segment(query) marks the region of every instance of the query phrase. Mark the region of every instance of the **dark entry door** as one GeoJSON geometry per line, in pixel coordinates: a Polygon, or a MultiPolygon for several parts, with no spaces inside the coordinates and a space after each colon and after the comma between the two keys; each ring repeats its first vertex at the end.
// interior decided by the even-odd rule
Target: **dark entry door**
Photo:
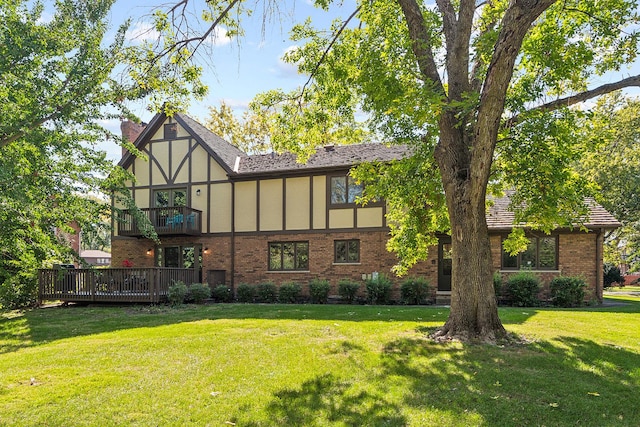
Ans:
{"type": "Polygon", "coordinates": [[[452,258],[451,239],[450,237],[442,237],[439,239],[438,250],[438,285],[437,290],[447,292],[451,291],[452,258]]]}

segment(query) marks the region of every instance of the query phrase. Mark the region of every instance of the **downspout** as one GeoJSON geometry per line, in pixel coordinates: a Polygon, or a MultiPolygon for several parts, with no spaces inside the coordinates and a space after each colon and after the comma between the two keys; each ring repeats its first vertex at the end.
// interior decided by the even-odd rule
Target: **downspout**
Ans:
{"type": "Polygon", "coordinates": [[[603,235],[604,231],[601,227],[597,232],[596,239],[596,297],[600,305],[603,303],[603,239],[603,235]]]}
{"type": "Polygon", "coordinates": [[[235,181],[232,180],[231,183],[232,187],[232,191],[231,220],[231,243],[230,248],[231,254],[231,277],[230,281],[232,292],[232,294],[235,290],[235,181]]]}

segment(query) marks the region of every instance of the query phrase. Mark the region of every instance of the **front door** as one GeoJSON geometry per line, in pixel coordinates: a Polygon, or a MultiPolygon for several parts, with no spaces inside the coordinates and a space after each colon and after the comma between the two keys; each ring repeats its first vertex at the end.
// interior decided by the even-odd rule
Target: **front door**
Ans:
{"type": "Polygon", "coordinates": [[[438,251],[438,282],[437,291],[442,292],[451,292],[452,256],[451,238],[447,236],[439,238],[438,251]]]}

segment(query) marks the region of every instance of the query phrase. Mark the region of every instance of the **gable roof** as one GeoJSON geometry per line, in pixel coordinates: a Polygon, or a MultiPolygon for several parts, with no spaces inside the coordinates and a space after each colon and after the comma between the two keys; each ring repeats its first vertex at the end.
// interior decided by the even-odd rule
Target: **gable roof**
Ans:
{"type": "MultiPolygon", "coordinates": [[[[247,156],[246,154],[202,125],[185,114],[176,113],[173,117],[191,136],[199,142],[212,157],[224,168],[227,173],[232,173],[234,164],[237,157],[247,156]]],[[[168,116],[163,113],[158,113],[143,130],[133,142],[137,149],[142,149],[146,142],[160,127],[166,120],[168,116]]],[[[120,161],[118,165],[126,169],[129,167],[135,158],[131,153],[127,152],[120,161]]]]}
{"type": "Polygon", "coordinates": [[[185,114],[178,113],[173,116],[178,123],[182,126],[197,140],[201,143],[218,162],[226,169],[228,173],[232,172],[235,164],[236,158],[246,156],[246,154],[235,146],[225,140],[185,114]]]}
{"type": "MultiPolygon", "coordinates": [[[[504,196],[491,198],[492,204],[487,215],[487,225],[490,230],[497,231],[501,230],[510,231],[514,225],[515,216],[513,212],[509,210],[510,200],[510,196],[514,191],[507,191],[504,196]]],[[[589,216],[583,225],[588,228],[600,228],[613,229],[621,226],[621,223],[612,215],[594,200],[588,197],[585,201],[589,209],[589,216]]]]}

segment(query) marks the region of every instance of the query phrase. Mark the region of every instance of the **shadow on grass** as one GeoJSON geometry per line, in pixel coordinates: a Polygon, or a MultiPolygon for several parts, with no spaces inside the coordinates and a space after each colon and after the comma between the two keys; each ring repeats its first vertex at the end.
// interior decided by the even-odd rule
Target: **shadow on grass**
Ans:
{"type": "Polygon", "coordinates": [[[270,401],[263,410],[265,419],[255,420],[246,419],[248,410],[239,412],[234,421],[239,425],[393,425],[485,425],[514,426],[533,425],[636,426],[640,417],[640,355],[618,347],[602,345],[583,339],[562,337],[554,341],[503,348],[479,345],[443,345],[417,339],[399,339],[388,343],[379,354],[381,368],[359,371],[358,381],[340,379],[330,374],[319,375],[295,388],[284,388],[273,393],[270,401]]]}
{"type": "MultiPolygon", "coordinates": [[[[406,420],[400,412],[400,407],[389,400],[382,391],[365,389],[350,381],[339,379],[330,374],[325,374],[303,383],[298,389],[286,389],[276,392],[266,409],[269,419],[269,425],[288,425],[297,426],[322,425],[373,426],[377,425],[394,426],[406,426],[406,420]]],[[[247,420],[240,415],[233,420],[237,425],[250,426],[265,425],[263,421],[253,420],[247,420]]]]}
{"type": "MultiPolygon", "coordinates": [[[[212,304],[201,306],[187,305],[177,308],[162,305],[152,306],[138,305],[116,306],[62,306],[31,310],[26,312],[5,314],[0,317],[0,354],[61,339],[130,329],[156,327],[205,320],[234,319],[297,320],[347,321],[351,322],[378,321],[386,322],[405,321],[424,323],[425,332],[432,332],[446,321],[450,310],[446,307],[434,306],[379,306],[333,305],[231,304],[212,304]]],[[[531,308],[500,307],[500,316],[504,325],[524,323],[541,309],[531,308]]],[[[570,310],[581,311],[633,313],[640,313],[640,302],[628,300],[625,305],[577,308],[570,310]]]]}

